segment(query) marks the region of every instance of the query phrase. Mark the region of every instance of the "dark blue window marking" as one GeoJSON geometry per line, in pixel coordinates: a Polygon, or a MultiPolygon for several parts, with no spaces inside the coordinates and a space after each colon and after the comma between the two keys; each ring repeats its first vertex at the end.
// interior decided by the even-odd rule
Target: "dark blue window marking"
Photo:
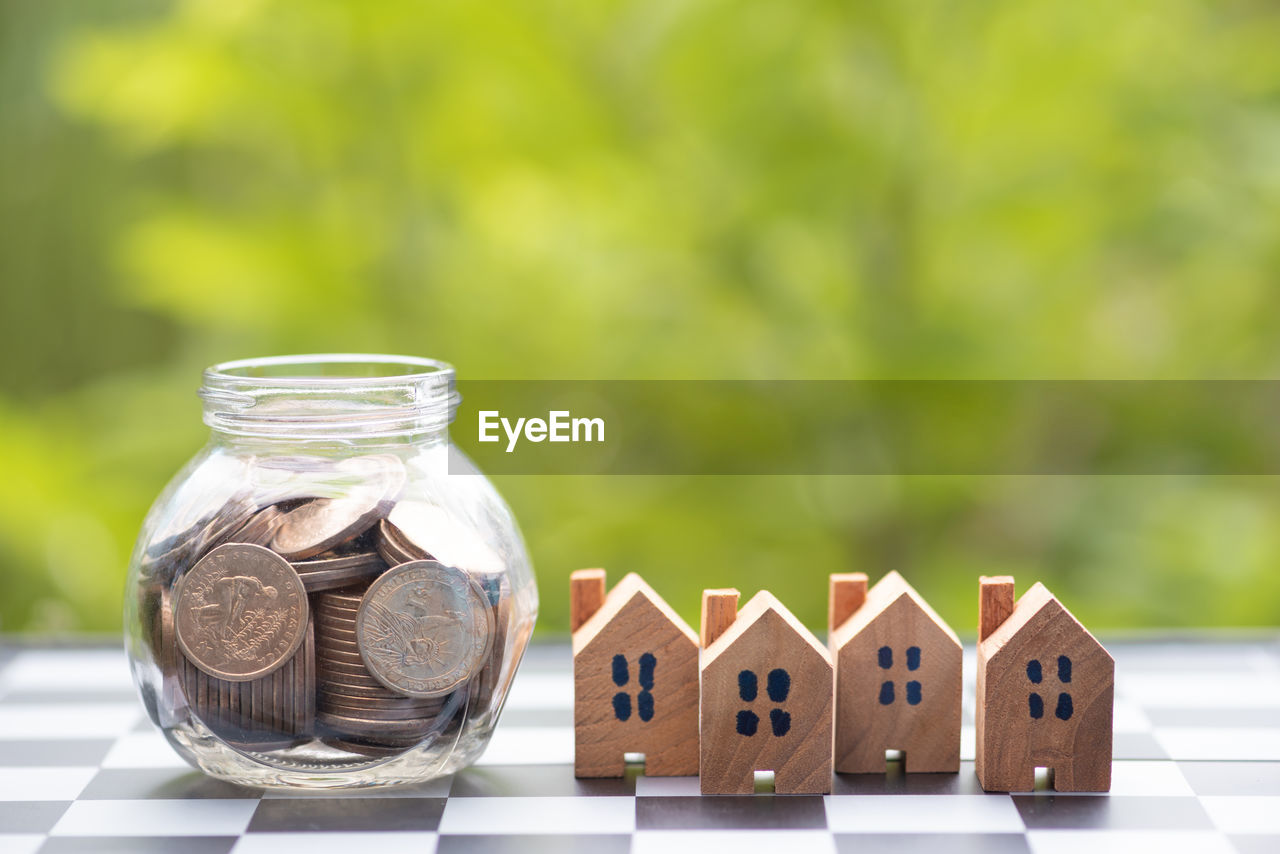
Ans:
{"type": "Polygon", "coordinates": [[[654,686],[654,673],[656,665],[656,657],[651,653],[644,653],[639,660],[639,681],[642,688],[646,690],[652,690],[654,686]]]}
{"type": "MultiPolygon", "coordinates": [[[[766,690],[770,700],[776,703],[783,703],[789,695],[791,684],[790,674],[784,668],[776,668],[768,673],[766,680],[766,690]]],[[[753,702],[758,696],[758,678],[753,670],[741,670],[738,675],[739,693],[744,702],[753,702]]],[[[757,732],[760,720],[758,715],[754,712],[745,709],[737,712],[737,733],[746,736],[752,736],[757,732]]],[[[770,711],[770,723],[773,734],[777,737],[785,736],[791,729],[791,715],[778,707],[770,711]]]]}
{"type": "Polygon", "coordinates": [[[922,687],[919,681],[912,680],[906,683],[906,694],[908,705],[918,705],[922,700],[922,687]]]}
{"type": "MultiPolygon", "coordinates": [[[[919,681],[913,680],[906,683],[906,698],[909,705],[918,705],[922,700],[922,685],[919,681]]],[[[911,646],[906,649],[906,666],[909,671],[917,671],[921,665],[922,652],[919,646],[911,646]]],[[[881,683],[879,695],[879,701],[881,705],[892,705],[895,700],[895,690],[893,682],[887,681],[881,683]]],[[[884,646],[878,649],[878,662],[881,668],[888,669],[892,668],[892,649],[888,646],[884,646]]]]}
{"type": "MultiPolygon", "coordinates": [[[[1073,714],[1073,703],[1071,695],[1065,691],[1058,695],[1057,704],[1055,710],[1055,717],[1064,721],[1070,720],[1073,714]]],[[[1057,659],[1057,675],[1060,683],[1069,684],[1072,679],[1072,661],[1067,655],[1059,655],[1057,659]]],[[[1032,693],[1029,699],[1029,709],[1032,719],[1039,719],[1043,717],[1044,711],[1044,705],[1043,700],[1038,693],[1032,693]]],[[[1027,665],[1027,674],[1030,681],[1037,684],[1043,680],[1043,674],[1040,662],[1036,660],[1030,660],[1027,665]]]]}
{"type": "Polygon", "coordinates": [[[641,691],[637,696],[637,712],[640,719],[645,722],[652,720],[654,713],[654,702],[653,695],[648,691],[641,691]]]}
{"type": "Polygon", "coordinates": [[[889,705],[893,703],[895,698],[893,681],[884,681],[881,686],[879,696],[879,702],[883,705],[889,705]]]}
{"type": "Polygon", "coordinates": [[[740,696],[743,701],[747,702],[751,702],[756,699],[758,692],[758,682],[755,672],[748,670],[744,670],[739,673],[738,679],[740,696]]]}
{"type": "Polygon", "coordinates": [[[790,677],[786,670],[780,668],[770,671],[767,678],[767,692],[770,699],[776,703],[782,703],[788,698],[790,687],[790,677]]]}
{"type": "MultiPolygon", "coordinates": [[[[656,667],[656,657],[651,653],[645,653],[639,657],[639,679],[642,689],[636,697],[636,709],[641,720],[647,722],[654,717],[654,698],[651,691],[654,686],[654,674],[656,667]]],[[[611,660],[611,674],[613,682],[620,687],[626,686],[630,680],[629,665],[625,655],[617,654],[611,660]]],[[[629,695],[625,692],[619,692],[611,699],[615,715],[619,721],[628,721],[632,712],[632,703],[629,695]]]]}

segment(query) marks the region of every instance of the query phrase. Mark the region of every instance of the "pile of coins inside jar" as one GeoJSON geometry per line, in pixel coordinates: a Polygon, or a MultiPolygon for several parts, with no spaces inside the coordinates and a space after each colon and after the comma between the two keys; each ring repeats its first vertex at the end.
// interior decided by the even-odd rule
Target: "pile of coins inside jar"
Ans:
{"type": "Polygon", "coordinates": [[[150,641],[169,693],[161,707],[189,709],[214,735],[239,749],[258,752],[292,747],[312,740],[365,757],[393,756],[450,732],[462,722],[467,708],[486,708],[498,683],[505,646],[511,591],[502,562],[495,552],[440,507],[425,500],[401,497],[406,479],[404,464],[393,454],[373,454],[333,462],[318,458],[271,459],[255,488],[234,495],[218,511],[172,535],[157,537],[146,553],[142,619],[154,628],[150,641]],[[300,484],[328,495],[296,496],[300,484]]]}

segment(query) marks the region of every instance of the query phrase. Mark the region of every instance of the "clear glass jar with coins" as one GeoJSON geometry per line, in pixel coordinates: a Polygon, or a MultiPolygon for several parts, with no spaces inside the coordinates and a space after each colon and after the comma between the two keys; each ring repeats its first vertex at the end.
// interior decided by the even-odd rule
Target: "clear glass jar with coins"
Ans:
{"type": "Polygon", "coordinates": [[[537,595],[531,565],[512,513],[489,482],[447,438],[457,398],[452,367],[429,359],[346,355],[271,358],[221,364],[206,370],[200,394],[211,440],[162,492],[145,521],[131,563],[125,600],[125,637],[134,677],[149,714],[178,753],[205,773],[255,786],[351,787],[412,782],[453,772],[477,759],[490,737],[536,618],[537,595]]]}

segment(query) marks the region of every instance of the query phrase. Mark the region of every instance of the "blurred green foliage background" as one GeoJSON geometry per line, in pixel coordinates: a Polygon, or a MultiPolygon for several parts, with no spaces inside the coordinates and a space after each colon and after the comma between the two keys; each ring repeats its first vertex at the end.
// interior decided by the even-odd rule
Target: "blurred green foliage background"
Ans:
{"type": "MultiPolygon", "coordinates": [[[[243,356],[320,351],[400,352],[449,359],[468,378],[1267,378],[1280,366],[1280,10],[1263,0],[735,2],[564,0],[516,4],[311,0],[0,2],[0,573],[0,630],[42,632],[115,630],[131,541],[153,496],[206,437],[194,392],[205,364],[243,356]]],[[[823,624],[828,571],[900,569],[959,631],[973,633],[978,573],[1016,573],[1020,589],[1041,578],[1095,629],[1280,623],[1280,491],[1274,478],[1074,477],[497,477],[520,520],[541,580],[543,632],[566,630],[567,572],[582,565],[641,571],[692,621],[702,586],[770,587],[813,627],[823,624]]]]}

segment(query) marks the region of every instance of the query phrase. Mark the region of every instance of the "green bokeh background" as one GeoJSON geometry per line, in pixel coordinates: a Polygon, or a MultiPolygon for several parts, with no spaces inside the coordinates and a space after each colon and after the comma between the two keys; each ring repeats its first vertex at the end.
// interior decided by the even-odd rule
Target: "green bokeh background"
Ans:
{"type": "MultiPolygon", "coordinates": [[[[0,3],[0,572],[0,631],[114,631],[131,541],[153,496],[206,437],[194,392],[204,365],[231,357],[314,351],[406,352],[451,360],[465,378],[1272,378],[1280,362],[1280,8],[1260,0],[905,2],[458,2],[17,0],[0,3]]],[[[1280,623],[1280,492],[1273,477],[503,477],[494,479],[520,518],[542,586],[541,632],[567,629],[567,572],[586,565],[640,571],[692,620],[702,586],[770,587],[813,627],[823,624],[827,572],[900,569],[962,633],[973,630],[979,572],[1043,580],[1095,630],[1280,623]]]]}

